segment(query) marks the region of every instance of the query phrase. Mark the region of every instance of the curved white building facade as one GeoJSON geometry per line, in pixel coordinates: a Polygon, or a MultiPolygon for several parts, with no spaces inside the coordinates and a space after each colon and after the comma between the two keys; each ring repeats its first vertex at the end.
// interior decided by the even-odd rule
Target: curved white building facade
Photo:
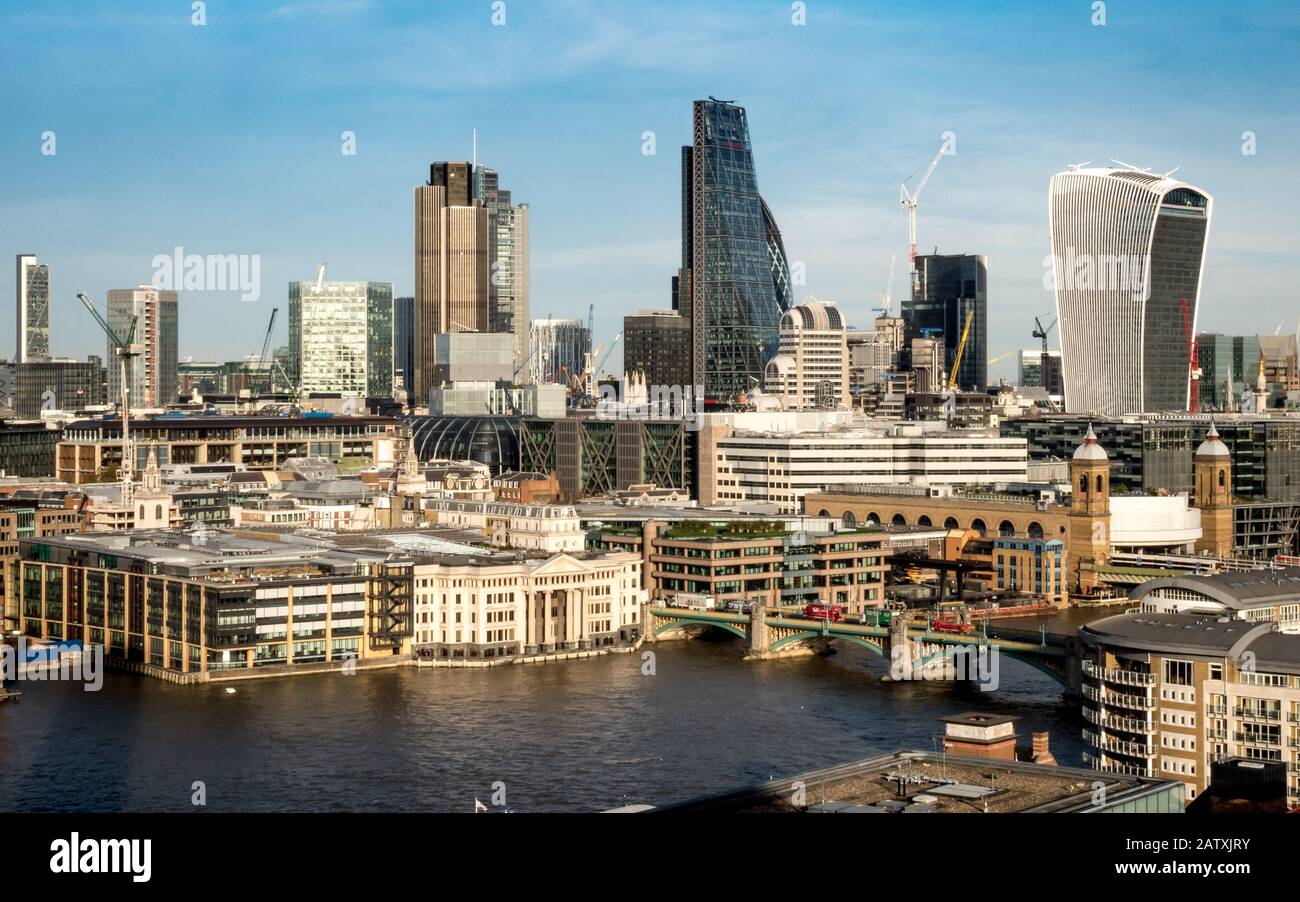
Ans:
{"type": "Polygon", "coordinates": [[[1189,348],[1181,301],[1185,299],[1194,336],[1204,258],[1213,198],[1199,188],[1176,179],[1137,170],[1093,168],[1060,172],[1051,179],[1049,204],[1054,285],[1060,331],[1066,412],[1114,416],[1131,413],[1187,410],[1189,401],[1189,348]]]}

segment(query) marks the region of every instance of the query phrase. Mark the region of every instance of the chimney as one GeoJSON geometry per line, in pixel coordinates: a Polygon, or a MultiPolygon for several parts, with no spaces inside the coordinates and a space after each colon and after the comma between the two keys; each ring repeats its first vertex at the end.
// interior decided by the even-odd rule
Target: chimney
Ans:
{"type": "Polygon", "coordinates": [[[1054,765],[1057,763],[1050,751],[1049,746],[1050,734],[1045,731],[1032,733],[1032,762],[1039,764],[1054,765]]]}

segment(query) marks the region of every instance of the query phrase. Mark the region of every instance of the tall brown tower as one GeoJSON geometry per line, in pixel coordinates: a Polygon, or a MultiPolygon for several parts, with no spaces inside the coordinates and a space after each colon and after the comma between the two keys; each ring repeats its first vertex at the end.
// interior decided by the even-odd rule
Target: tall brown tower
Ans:
{"type": "Polygon", "coordinates": [[[1194,460],[1195,506],[1200,509],[1202,536],[1195,545],[1196,551],[1220,557],[1231,557],[1233,550],[1233,531],[1234,523],[1231,456],[1228,448],[1221,440],[1213,422],[1205,440],[1197,449],[1194,460]]]}
{"type": "Polygon", "coordinates": [[[1072,490],[1068,530],[1068,551],[1073,590],[1089,593],[1099,582],[1091,567],[1108,562],[1111,545],[1109,497],[1110,487],[1110,464],[1108,455],[1098,442],[1090,424],[1084,440],[1075,450],[1070,466],[1072,490]]]}

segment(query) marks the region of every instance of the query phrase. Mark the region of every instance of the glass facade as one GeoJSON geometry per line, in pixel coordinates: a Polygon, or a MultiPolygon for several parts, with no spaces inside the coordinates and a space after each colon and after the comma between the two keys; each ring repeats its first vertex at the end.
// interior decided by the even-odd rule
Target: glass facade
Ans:
{"type": "MultiPolygon", "coordinates": [[[[178,309],[176,292],[146,287],[110,290],[107,299],[107,322],[117,335],[125,340],[131,332],[133,318],[135,322],[134,342],[141,346],[142,354],[132,359],[128,377],[130,406],[158,407],[174,403],[178,396],[178,309]]],[[[106,339],[106,354],[109,398],[116,402],[120,399],[120,372],[114,347],[106,339]]]]}
{"type": "Polygon", "coordinates": [[[975,255],[935,255],[918,255],[916,262],[919,283],[916,296],[903,301],[901,308],[907,344],[914,338],[933,338],[942,340],[948,365],[955,361],[968,314],[973,314],[966,344],[962,352],[957,379],[958,388],[963,391],[983,391],[987,386],[987,257],[975,255]]]}
{"type": "Polygon", "coordinates": [[[683,254],[678,307],[692,321],[692,370],[695,383],[704,385],[706,397],[728,403],[760,381],[767,360],[777,352],[777,330],[782,313],[790,306],[791,284],[788,263],[776,223],[758,191],[745,109],[728,102],[711,99],[694,103],[694,144],[683,148],[683,254]]]}
{"type": "Polygon", "coordinates": [[[500,188],[498,172],[487,167],[475,166],[472,172],[474,197],[487,208],[489,215],[488,331],[494,333],[511,333],[514,337],[512,355],[515,367],[521,366],[529,352],[528,229],[528,204],[513,205],[511,191],[500,188]]]}
{"type": "Polygon", "coordinates": [[[391,283],[367,282],[323,282],[318,290],[315,282],[294,282],[289,285],[289,337],[294,366],[302,393],[338,394],[344,397],[391,398],[393,394],[393,304],[391,283]]]}
{"type": "Polygon", "coordinates": [[[32,362],[48,360],[50,355],[50,273],[48,264],[39,264],[35,256],[23,254],[17,256],[17,362],[32,362]]]}

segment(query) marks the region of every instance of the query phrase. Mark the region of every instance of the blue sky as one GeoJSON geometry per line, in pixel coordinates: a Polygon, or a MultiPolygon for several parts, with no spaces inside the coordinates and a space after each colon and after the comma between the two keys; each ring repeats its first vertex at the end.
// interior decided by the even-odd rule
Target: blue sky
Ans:
{"type": "MultiPolygon", "coordinates": [[[[326,258],[331,278],[391,281],[400,295],[413,292],[412,192],[433,160],[469,158],[472,128],[479,131],[479,156],[532,211],[532,316],[580,317],[595,303],[598,341],[612,338],[627,311],[666,306],[679,252],[679,146],[689,139],[691,100],[711,94],[748,108],[759,183],[782,229],[790,258],[806,266],[805,292],[837,301],[853,324],[868,327],[892,254],[899,256],[895,296],[905,291],[906,225],[897,203],[899,181],[923,170],[947,129],[957,134],[957,156],[944,159],[920,202],[919,246],[990,256],[990,356],[1032,344],[1032,317],[1054,307],[1042,284],[1049,176],[1072,163],[1118,159],[1178,174],[1216,197],[1198,328],[1239,332],[1295,330],[1300,298],[1300,114],[1295,103],[1300,6],[1289,2],[1167,3],[1109,0],[1105,26],[1092,25],[1092,2],[841,3],[807,0],[806,25],[793,26],[789,2],[564,2],[505,0],[506,25],[494,27],[492,0],[289,0],[263,3],[208,0],[206,26],[192,26],[190,0],[0,2],[0,245],[5,261],[0,318],[13,323],[13,254],[31,251],[53,266],[55,354],[80,357],[103,349],[103,340],[74,297],[150,281],[153,257],[181,245],[188,253],[261,255],[263,297],[246,304],[233,293],[181,293],[181,355],[230,360],[258,349],[271,305],[282,308],[275,343],[284,343],[287,282],[311,277],[326,258]],[[342,132],[356,133],[357,155],[340,153],[342,132]],[[45,131],[56,133],[56,156],[40,154],[45,131]],[[641,154],[644,131],[656,133],[657,154],[641,154]],[[1240,152],[1246,130],[1256,133],[1257,154],[1240,152]]],[[[13,328],[0,327],[0,354],[13,354],[13,328]]],[[[991,374],[1012,374],[1010,359],[991,374]]]]}

